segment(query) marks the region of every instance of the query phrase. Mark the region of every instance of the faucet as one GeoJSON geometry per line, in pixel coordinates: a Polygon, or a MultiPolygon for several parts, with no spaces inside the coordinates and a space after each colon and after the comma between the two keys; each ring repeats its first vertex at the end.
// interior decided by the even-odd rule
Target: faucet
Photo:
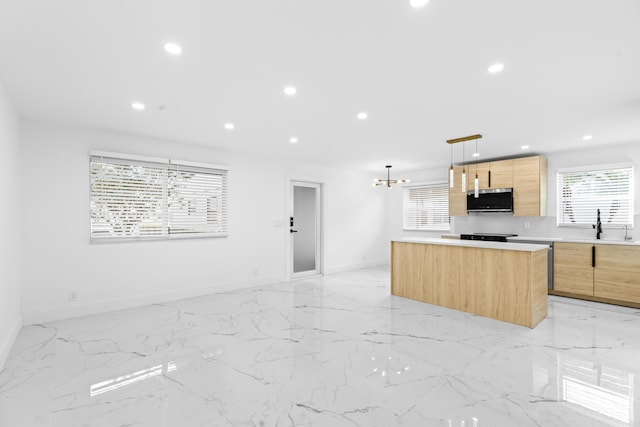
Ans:
{"type": "Polygon", "coordinates": [[[597,223],[594,225],[592,225],[592,228],[596,229],[596,239],[600,240],[600,235],[603,233],[602,228],[602,226],[600,214],[600,209],[597,209],[597,223]]]}
{"type": "Polygon", "coordinates": [[[632,236],[628,234],[628,225],[626,224],[624,225],[625,229],[625,235],[624,239],[625,241],[629,241],[633,239],[633,237],[632,236]]]}

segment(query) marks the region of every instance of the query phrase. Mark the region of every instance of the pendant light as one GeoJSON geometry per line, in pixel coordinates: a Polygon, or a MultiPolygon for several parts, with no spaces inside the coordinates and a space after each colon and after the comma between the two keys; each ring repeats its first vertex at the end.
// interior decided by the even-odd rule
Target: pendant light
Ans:
{"type": "MultiPolygon", "coordinates": [[[[482,134],[478,134],[474,135],[468,136],[465,137],[447,140],[446,142],[451,145],[461,142],[463,143],[463,150],[462,166],[463,166],[461,178],[461,191],[466,193],[467,189],[465,159],[465,142],[471,140],[475,140],[476,144],[476,154],[477,152],[477,145],[478,139],[482,138],[482,134]]],[[[474,185],[474,193],[475,197],[478,197],[479,186],[477,170],[477,158],[476,156],[475,167],[476,171],[474,185]]],[[[453,177],[453,173],[452,148],[451,150],[451,160],[449,174],[450,188],[454,188],[453,177]]]]}
{"type": "Polygon", "coordinates": [[[409,179],[393,180],[390,179],[390,171],[391,165],[386,165],[387,171],[387,178],[386,180],[382,179],[374,179],[373,185],[374,187],[383,186],[383,185],[390,189],[392,186],[392,184],[407,183],[411,181],[409,179]]]}
{"type": "Polygon", "coordinates": [[[479,198],[479,183],[477,167],[478,161],[478,156],[479,156],[477,148],[477,138],[475,141],[475,155],[474,153],[475,159],[475,170],[474,191],[474,196],[475,198],[479,198]]]}

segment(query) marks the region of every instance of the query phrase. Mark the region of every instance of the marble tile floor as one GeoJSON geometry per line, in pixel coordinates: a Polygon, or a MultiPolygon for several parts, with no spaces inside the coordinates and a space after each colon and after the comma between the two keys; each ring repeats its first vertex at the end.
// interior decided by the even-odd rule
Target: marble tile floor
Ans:
{"type": "Polygon", "coordinates": [[[24,327],[0,376],[0,427],[227,426],[440,426],[444,427],[557,426],[640,426],[640,310],[551,297],[548,317],[534,330],[389,295],[389,269],[381,267],[318,277],[49,323],[24,327]]]}

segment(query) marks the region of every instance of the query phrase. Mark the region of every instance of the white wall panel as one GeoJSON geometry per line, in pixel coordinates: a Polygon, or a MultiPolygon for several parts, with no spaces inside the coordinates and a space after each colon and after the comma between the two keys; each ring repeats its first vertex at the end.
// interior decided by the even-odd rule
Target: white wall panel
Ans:
{"type": "Polygon", "coordinates": [[[288,177],[292,174],[311,174],[325,181],[325,272],[388,261],[384,201],[379,193],[371,192],[367,175],[313,165],[284,165],[258,158],[189,145],[106,132],[24,121],[22,132],[24,166],[22,170],[24,197],[23,287],[25,323],[38,322],[272,282],[288,279],[288,177]],[[99,150],[149,156],[173,158],[228,166],[228,237],[169,241],[89,244],[89,150],[99,150]],[[69,291],[77,291],[78,302],[68,302],[69,291]]]}
{"type": "Polygon", "coordinates": [[[0,370],[1,370],[22,324],[21,314],[20,283],[20,208],[21,201],[20,190],[19,120],[0,81],[0,222],[1,226],[0,231],[0,370]]]}

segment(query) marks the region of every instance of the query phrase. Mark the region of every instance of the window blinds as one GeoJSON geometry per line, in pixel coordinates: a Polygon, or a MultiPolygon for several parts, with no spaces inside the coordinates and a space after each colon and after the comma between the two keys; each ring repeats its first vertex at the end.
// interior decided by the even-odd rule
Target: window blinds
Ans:
{"type": "Polygon", "coordinates": [[[168,238],[174,236],[226,236],[227,170],[203,167],[177,161],[148,161],[135,158],[116,157],[107,155],[90,155],[90,185],[91,239],[127,240],[141,238],[168,238]]]}
{"type": "Polygon", "coordinates": [[[558,226],[582,226],[596,224],[597,210],[600,209],[602,225],[633,225],[633,167],[629,165],[614,165],[589,168],[559,170],[557,176],[557,197],[558,201],[557,222],[558,226]]]}
{"type": "Polygon", "coordinates": [[[447,183],[439,183],[437,184],[417,185],[404,188],[404,229],[411,230],[449,230],[448,197],[448,187],[447,183]]]}

